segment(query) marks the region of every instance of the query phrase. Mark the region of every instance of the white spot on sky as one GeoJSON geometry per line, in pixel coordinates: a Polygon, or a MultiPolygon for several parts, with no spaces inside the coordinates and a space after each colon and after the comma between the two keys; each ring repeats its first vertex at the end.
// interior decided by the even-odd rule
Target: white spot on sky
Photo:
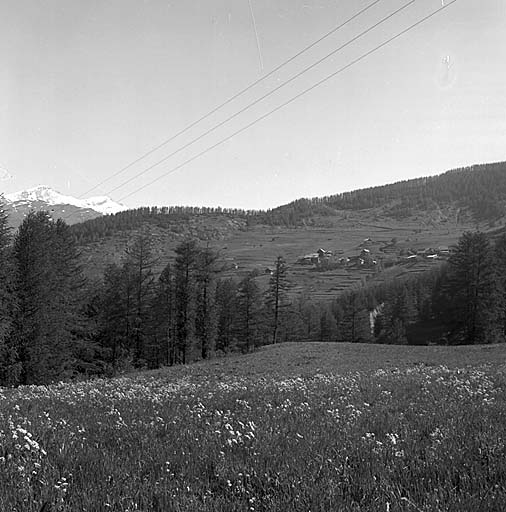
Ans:
{"type": "Polygon", "coordinates": [[[438,74],[437,79],[439,86],[444,89],[449,88],[454,85],[457,75],[456,68],[454,60],[451,55],[444,55],[441,59],[439,66],[438,74]]]}
{"type": "Polygon", "coordinates": [[[0,181],[7,181],[13,179],[13,177],[8,170],[4,167],[1,167],[0,165],[0,181]]]}

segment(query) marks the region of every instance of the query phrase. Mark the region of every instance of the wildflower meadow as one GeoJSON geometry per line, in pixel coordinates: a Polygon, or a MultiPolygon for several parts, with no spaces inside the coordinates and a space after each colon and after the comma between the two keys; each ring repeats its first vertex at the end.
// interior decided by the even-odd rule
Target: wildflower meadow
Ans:
{"type": "Polygon", "coordinates": [[[243,376],[226,371],[226,362],[219,372],[195,371],[196,366],[99,380],[0,390],[0,510],[16,512],[63,511],[367,511],[505,511],[506,507],[506,365],[482,363],[460,367],[418,364],[411,366],[349,370],[344,372],[318,371],[279,376],[265,371],[243,376]]]}

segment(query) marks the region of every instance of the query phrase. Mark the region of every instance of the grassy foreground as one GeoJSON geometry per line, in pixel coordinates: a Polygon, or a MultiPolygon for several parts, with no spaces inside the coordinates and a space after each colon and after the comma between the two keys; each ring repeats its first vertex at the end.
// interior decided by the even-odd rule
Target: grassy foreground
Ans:
{"type": "Polygon", "coordinates": [[[265,349],[256,354],[115,379],[0,391],[0,511],[312,511],[506,511],[506,347],[383,347],[360,345],[289,344],[265,349]]]}

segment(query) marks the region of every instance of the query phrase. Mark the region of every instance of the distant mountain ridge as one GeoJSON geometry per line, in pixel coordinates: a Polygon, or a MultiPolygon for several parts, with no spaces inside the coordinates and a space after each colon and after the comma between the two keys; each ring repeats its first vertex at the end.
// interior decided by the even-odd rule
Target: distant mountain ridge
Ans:
{"type": "Polygon", "coordinates": [[[9,194],[3,196],[11,224],[15,226],[19,224],[29,211],[34,210],[48,210],[54,218],[62,218],[69,224],[89,220],[103,215],[114,214],[127,209],[127,207],[116,202],[106,196],[100,196],[83,199],[76,198],[68,195],[64,195],[48,186],[40,185],[29,189],[9,194]]]}

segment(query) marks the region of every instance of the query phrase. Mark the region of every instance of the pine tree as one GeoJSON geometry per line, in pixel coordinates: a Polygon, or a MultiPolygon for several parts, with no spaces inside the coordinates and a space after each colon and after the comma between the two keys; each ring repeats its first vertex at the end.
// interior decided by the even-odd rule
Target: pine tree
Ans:
{"type": "Polygon", "coordinates": [[[135,238],[133,242],[126,250],[126,255],[123,268],[131,286],[131,303],[129,300],[129,309],[132,314],[130,321],[132,328],[132,342],[134,349],[136,363],[142,365],[146,356],[145,351],[147,340],[147,333],[150,303],[153,290],[154,279],[153,270],[156,260],[153,255],[152,240],[150,234],[144,231],[135,238]]]}
{"type": "Polygon", "coordinates": [[[494,264],[496,265],[498,281],[498,294],[500,303],[502,322],[502,338],[506,339],[506,234],[504,234],[496,240],[494,250],[494,264]]]}
{"type": "Polygon", "coordinates": [[[95,360],[99,356],[85,317],[85,307],[87,296],[87,282],[82,269],[81,256],[76,246],[75,240],[68,225],[63,220],[59,219],[51,224],[53,235],[52,251],[51,258],[54,266],[55,286],[58,292],[54,302],[53,318],[57,319],[62,338],[67,340],[71,356],[71,363],[67,365],[67,372],[78,373],[98,373],[100,366],[95,364],[95,360]]]}
{"type": "Polygon", "coordinates": [[[217,315],[218,319],[217,324],[217,336],[216,349],[226,353],[232,348],[234,341],[234,319],[236,315],[236,300],[237,286],[233,279],[218,280],[216,288],[216,299],[217,315]]]}
{"type": "Polygon", "coordinates": [[[240,347],[243,352],[249,352],[255,347],[259,323],[261,306],[260,301],[260,290],[251,272],[240,282],[237,291],[237,309],[236,307],[237,316],[236,325],[237,337],[240,347]]]}
{"type": "Polygon", "coordinates": [[[446,304],[444,313],[446,322],[449,327],[451,342],[456,343],[491,343],[502,339],[497,329],[501,330],[503,313],[502,302],[491,249],[487,237],[481,232],[474,233],[468,232],[463,234],[454,252],[448,262],[448,272],[445,290],[446,304]]]}
{"type": "Polygon", "coordinates": [[[174,272],[170,263],[166,265],[159,278],[156,291],[153,298],[153,303],[151,308],[152,314],[153,335],[155,338],[154,344],[163,355],[163,360],[164,364],[169,365],[175,364],[176,356],[176,324],[175,320],[176,314],[174,272]]]}
{"type": "Polygon", "coordinates": [[[15,270],[12,259],[11,240],[11,235],[7,215],[1,202],[0,205],[0,385],[10,386],[18,383],[21,369],[16,348],[13,343],[12,337],[13,323],[16,308],[15,279],[15,270]]]}
{"type": "Polygon", "coordinates": [[[22,365],[21,382],[26,384],[35,383],[46,383],[71,375],[76,363],[76,339],[79,335],[80,324],[79,295],[83,282],[78,263],[78,256],[67,228],[64,222],[53,223],[46,212],[29,213],[19,228],[14,241],[14,255],[17,268],[17,279],[16,283],[19,306],[16,313],[14,338],[19,360],[22,365]]]}
{"type": "Polygon", "coordinates": [[[338,327],[339,336],[342,341],[353,342],[369,342],[372,338],[370,319],[370,314],[367,306],[367,302],[364,294],[354,290],[346,293],[342,296],[340,302],[342,309],[342,320],[338,327]]]}
{"type": "Polygon", "coordinates": [[[287,297],[288,283],[286,263],[282,256],[278,256],[276,260],[274,269],[269,282],[269,287],[267,293],[267,305],[272,313],[272,343],[274,344],[278,342],[278,332],[280,324],[280,315],[282,307],[286,305],[287,297]]]}
{"type": "Polygon", "coordinates": [[[201,354],[202,359],[208,359],[214,351],[217,332],[216,299],[216,263],[219,255],[208,247],[199,251],[196,263],[197,268],[196,277],[197,306],[196,311],[196,335],[200,342],[201,354]]]}
{"type": "Polygon", "coordinates": [[[321,305],[320,314],[319,337],[319,342],[331,342],[335,338],[336,334],[336,326],[335,321],[329,307],[326,305],[321,305]]]}
{"type": "Polygon", "coordinates": [[[196,266],[200,249],[195,241],[190,240],[181,243],[175,250],[176,254],[175,269],[175,289],[176,311],[176,326],[177,362],[186,364],[194,335],[195,325],[196,297],[196,266]]]}
{"type": "Polygon", "coordinates": [[[97,337],[100,344],[107,352],[107,359],[111,366],[113,373],[119,368],[129,359],[129,317],[126,304],[125,295],[125,276],[122,268],[115,264],[111,264],[105,269],[103,281],[103,287],[100,294],[99,303],[99,325],[98,329],[99,333],[97,337]]]}
{"type": "Polygon", "coordinates": [[[344,312],[342,304],[339,300],[333,300],[330,307],[331,309],[332,317],[334,321],[335,340],[338,341],[342,340],[342,332],[344,316],[344,312]]]}
{"type": "Polygon", "coordinates": [[[379,341],[384,343],[397,344],[407,344],[407,329],[409,325],[415,323],[417,318],[417,314],[412,294],[406,283],[395,283],[389,287],[381,315],[381,330],[378,334],[379,341]]]}

